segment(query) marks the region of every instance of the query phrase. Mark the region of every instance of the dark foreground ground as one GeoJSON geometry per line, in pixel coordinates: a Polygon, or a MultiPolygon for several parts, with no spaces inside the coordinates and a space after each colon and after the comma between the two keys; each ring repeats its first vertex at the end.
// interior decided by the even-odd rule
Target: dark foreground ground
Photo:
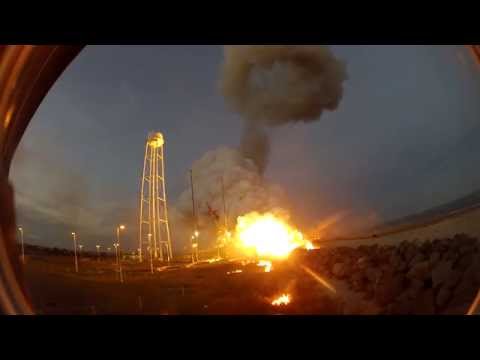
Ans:
{"type": "Polygon", "coordinates": [[[164,264],[155,264],[155,274],[151,274],[147,264],[142,264],[124,261],[124,283],[120,282],[113,259],[83,258],[80,262],[80,274],[74,273],[72,256],[46,254],[27,257],[25,268],[26,286],[38,312],[44,314],[216,314],[240,315],[245,314],[311,314],[328,315],[351,314],[466,314],[474,300],[480,286],[480,241],[462,234],[453,237],[423,242],[402,242],[396,246],[325,247],[310,251],[303,250],[294,252],[287,261],[273,263],[273,270],[267,273],[254,262],[228,261],[198,264],[194,266],[179,263],[169,267],[164,264]],[[273,307],[272,301],[283,294],[291,295],[291,304],[273,307]]]}
{"type": "Polygon", "coordinates": [[[133,262],[124,263],[124,283],[120,283],[113,261],[107,259],[100,261],[84,258],[80,263],[80,273],[75,275],[71,256],[28,256],[25,268],[26,286],[37,311],[42,314],[224,314],[337,314],[343,312],[338,299],[299,267],[289,263],[275,264],[274,270],[268,273],[254,263],[228,262],[207,263],[189,267],[179,264],[170,269],[160,269],[166,264],[156,264],[156,272],[152,275],[145,265],[141,266],[133,262]],[[291,294],[292,302],[285,306],[272,306],[271,302],[284,293],[291,294]],[[227,273],[242,269],[241,273],[227,273]]]}

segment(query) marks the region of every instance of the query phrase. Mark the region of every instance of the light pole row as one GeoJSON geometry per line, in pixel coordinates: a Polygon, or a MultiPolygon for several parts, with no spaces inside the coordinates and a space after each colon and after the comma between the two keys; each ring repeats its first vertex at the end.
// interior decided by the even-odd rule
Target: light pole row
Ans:
{"type": "MultiPolygon", "coordinates": [[[[124,283],[123,272],[121,257],[121,246],[120,239],[121,231],[127,228],[123,225],[119,225],[116,229],[116,238],[117,242],[113,244],[115,250],[117,271],[119,272],[120,282],[124,283]]],[[[81,256],[83,245],[77,245],[77,236],[76,232],[71,232],[74,248],[74,258],[75,272],[78,273],[79,269],[78,257],[81,256]],[[77,256],[77,247],[79,249],[79,253],[77,256]]],[[[23,227],[18,227],[18,231],[20,232],[21,248],[21,254],[22,262],[25,263],[24,238],[24,234],[23,227]]],[[[97,255],[97,260],[100,261],[100,245],[96,245],[97,255]]],[[[151,254],[150,259],[150,263],[151,271],[153,274],[153,259],[151,254]]],[[[151,242],[151,234],[149,234],[149,242],[151,242]]],[[[110,252],[112,248],[107,248],[107,251],[110,252]]]]}
{"type": "MultiPolygon", "coordinates": [[[[121,263],[120,235],[120,231],[125,229],[125,225],[119,225],[116,229],[117,242],[112,245],[115,247],[116,259],[116,263],[120,278],[120,280],[123,284],[123,271],[121,263]]],[[[73,239],[74,247],[74,258],[75,270],[78,274],[79,270],[78,266],[77,247],[77,236],[75,232],[71,233],[73,239]]],[[[24,262],[23,241],[23,228],[18,228],[21,234],[22,244],[22,258],[24,262]]],[[[97,255],[98,262],[100,258],[100,245],[96,245],[97,255]]],[[[81,252],[83,248],[83,245],[78,245],[80,252],[81,257],[81,252]]],[[[111,247],[106,250],[111,251],[111,247]]]]}

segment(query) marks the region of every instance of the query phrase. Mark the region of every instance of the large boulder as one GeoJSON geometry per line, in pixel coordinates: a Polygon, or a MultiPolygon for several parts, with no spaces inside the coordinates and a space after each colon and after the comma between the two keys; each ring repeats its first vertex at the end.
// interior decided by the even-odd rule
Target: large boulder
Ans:
{"type": "Polygon", "coordinates": [[[403,252],[403,256],[404,260],[408,263],[410,263],[417,254],[417,249],[415,245],[411,243],[407,243],[407,244],[403,252]]]}
{"type": "Polygon", "coordinates": [[[458,234],[453,237],[453,241],[455,245],[459,248],[460,248],[463,246],[467,246],[476,245],[477,241],[477,239],[465,234],[458,234]]]}
{"type": "Polygon", "coordinates": [[[375,293],[374,288],[374,284],[373,284],[369,282],[365,285],[364,298],[366,300],[370,300],[374,298],[375,293]]]}
{"type": "Polygon", "coordinates": [[[455,268],[462,272],[468,269],[468,268],[472,263],[474,258],[474,254],[472,253],[467,253],[469,252],[465,253],[458,259],[458,260],[455,265],[455,268]]]}
{"type": "Polygon", "coordinates": [[[429,257],[431,252],[432,252],[433,246],[431,242],[431,241],[428,240],[424,242],[420,245],[420,251],[427,257],[429,257]]]}
{"type": "Polygon", "coordinates": [[[403,275],[398,274],[394,275],[389,273],[383,276],[375,288],[375,300],[379,305],[384,306],[392,302],[403,292],[405,280],[403,275]]]}
{"type": "Polygon", "coordinates": [[[344,279],[347,275],[349,271],[349,265],[348,267],[347,263],[341,262],[339,263],[335,263],[332,269],[332,274],[336,277],[340,279],[344,279]]]}
{"type": "Polygon", "coordinates": [[[443,261],[450,261],[454,263],[458,259],[459,255],[457,251],[452,247],[449,250],[443,253],[442,258],[443,261]]]}
{"type": "Polygon", "coordinates": [[[468,279],[464,278],[456,288],[454,292],[454,298],[455,304],[461,304],[467,302],[473,302],[477,293],[479,289],[473,282],[468,279]]]}
{"type": "Polygon", "coordinates": [[[370,267],[366,269],[365,274],[368,280],[371,284],[376,284],[379,280],[382,274],[382,271],[377,267],[370,267]]]}
{"type": "Polygon", "coordinates": [[[363,272],[364,271],[355,271],[351,278],[351,285],[353,290],[359,292],[361,292],[365,291],[365,288],[367,280],[363,272]]]}
{"type": "Polygon", "coordinates": [[[413,267],[418,264],[427,260],[428,258],[421,252],[417,252],[415,256],[413,258],[409,263],[409,267],[413,267]]]}
{"type": "Polygon", "coordinates": [[[471,263],[469,267],[465,270],[464,277],[469,280],[475,285],[480,287],[480,255],[478,252],[473,258],[471,263]]]}
{"type": "Polygon", "coordinates": [[[434,266],[440,261],[441,257],[441,253],[438,251],[433,251],[431,254],[429,259],[432,266],[434,266]]]}
{"type": "Polygon", "coordinates": [[[429,261],[423,261],[413,265],[410,269],[407,274],[408,279],[416,279],[422,281],[424,281],[428,279],[431,275],[431,265],[429,261]]]}
{"type": "Polygon", "coordinates": [[[416,315],[431,315],[435,314],[435,301],[433,289],[425,289],[413,302],[413,306],[412,313],[416,315]]]}
{"type": "Polygon", "coordinates": [[[448,248],[448,244],[445,240],[441,239],[435,239],[432,243],[432,251],[437,252],[441,254],[445,252],[448,248]]]}
{"type": "Polygon", "coordinates": [[[462,279],[462,272],[461,272],[457,270],[452,270],[444,284],[447,287],[451,289],[455,288],[459,283],[462,279]]]}
{"type": "Polygon", "coordinates": [[[446,282],[449,278],[450,275],[453,270],[453,262],[451,261],[445,261],[443,260],[439,262],[433,267],[432,274],[433,287],[436,288],[440,286],[446,282]]]}
{"type": "Polygon", "coordinates": [[[358,269],[364,270],[371,266],[371,264],[368,257],[366,256],[362,256],[357,260],[356,265],[358,269]]]}
{"type": "Polygon", "coordinates": [[[452,292],[450,288],[449,287],[444,285],[440,289],[437,294],[435,300],[436,304],[439,308],[443,308],[447,305],[450,300],[452,296],[452,292]]]}
{"type": "Polygon", "coordinates": [[[418,297],[420,293],[424,290],[424,281],[421,281],[417,279],[412,279],[406,292],[406,296],[412,299],[414,299],[418,297]]]}
{"type": "Polygon", "coordinates": [[[401,295],[395,300],[395,301],[387,306],[387,314],[394,315],[408,315],[412,313],[413,305],[412,301],[405,293],[401,295]]]}

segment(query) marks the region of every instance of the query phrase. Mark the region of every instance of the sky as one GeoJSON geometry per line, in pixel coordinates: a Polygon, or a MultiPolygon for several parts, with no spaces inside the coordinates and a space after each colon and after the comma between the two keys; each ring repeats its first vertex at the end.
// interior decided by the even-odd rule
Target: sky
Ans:
{"type": "MultiPolygon", "coordinates": [[[[178,46],[88,46],[76,58],[49,92],[31,122],[15,156],[10,176],[15,187],[18,222],[25,230],[25,241],[34,244],[67,248],[71,246],[70,232],[75,231],[86,248],[94,249],[96,244],[111,246],[117,224],[125,224],[124,247],[136,249],[139,189],[146,136],[151,130],[161,131],[165,137],[167,196],[171,206],[188,183],[187,173],[192,163],[206,152],[222,145],[235,146],[239,144],[243,121],[226,106],[218,88],[220,69],[223,58],[223,46],[178,46]]],[[[475,163],[480,150],[480,82],[479,67],[464,46],[343,46],[330,46],[336,56],[346,63],[349,78],[345,83],[345,95],[337,111],[324,114],[319,122],[273,128],[271,157],[264,177],[286,188],[294,222],[302,229],[307,229],[333,214],[348,213],[348,224],[373,224],[391,220],[425,210],[456,199],[480,188],[480,170],[475,163]]],[[[174,248],[182,248],[182,241],[174,238],[174,248]]]]}

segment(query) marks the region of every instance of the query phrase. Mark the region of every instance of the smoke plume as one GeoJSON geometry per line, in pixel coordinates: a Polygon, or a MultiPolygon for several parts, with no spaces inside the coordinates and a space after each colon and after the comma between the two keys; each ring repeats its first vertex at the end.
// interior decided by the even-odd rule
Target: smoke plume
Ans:
{"type": "MultiPolygon", "coordinates": [[[[222,70],[220,85],[221,91],[228,105],[244,119],[245,124],[239,147],[235,149],[223,147],[207,153],[193,164],[194,189],[199,223],[200,227],[213,223],[212,210],[222,214],[223,205],[221,180],[223,176],[228,215],[231,222],[236,221],[237,217],[249,212],[283,211],[285,217],[286,196],[283,190],[278,186],[270,184],[262,177],[268,163],[270,149],[269,128],[299,122],[310,122],[318,120],[326,109],[332,111],[338,107],[343,94],[343,83],[347,78],[345,65],[336,58],[328,47],[315,45],[301,46],[285,46],[269,45],[255,46],[246,46],[226,46],[224,50],[225,59],[222,70]]],[[[177,236],[189,239],[188,234],[179,234],[178,231],[191,231],[193,223],[191,191],[189,186],[181,195],[171,214],[177,236]]]]}
{"type": "MultiPolygon", "coordinates": [[[[219,216],[219,220],[222,225],[224,220],[223,203],[223,188],[227,210],[226,214],[230,226],[234,225],[238,216],[253,211],[279,211],[284,206],[286,197],[281,187],[272,184],[264,180],[253,161],[244,157],[238,149],[223,147],[205,153],[199,160],[195,161],[192,167],[196,208],[199,229],[214,229],[217,221],[209,212],[209,208],[217,212],[219,216]]],[[[193,227],[192,202],[189,177],[186,182],[188,186],[181,194],[175,206],[171,212],[170,219],[174,225],[175,238],[188,239],[193,227]]]]}
{"type": "Polygon", "coordinates": [[[345,65],[335,57],[328,47],[315,45],[300,46],[284,45],[268,45],[258,46],[247,45],[243,46],[225,46],[225,59],[222,71],[221,90],[229,106],[244,118],[246,124],[241,145],[241,152],[254,161],[262,172],[268,163],[269,147],[269,140],[264,128],[284,125],[289,123],[317,121],[325,110],[336,110],[343,96],[343,83],[347,77],[345,65]]]}
{"type": "Polygon", "coordinates": [[[244,130],[241,141],[240,146],[240,152],[245,158],[250,159],[254,162],[261,174],[263,174],[266,168],[268,163],[268,159],[270,152],[270,142],[267,134],[265,130],[259,127],[252,124],[246,124],[247,128],[244,130]]]}

